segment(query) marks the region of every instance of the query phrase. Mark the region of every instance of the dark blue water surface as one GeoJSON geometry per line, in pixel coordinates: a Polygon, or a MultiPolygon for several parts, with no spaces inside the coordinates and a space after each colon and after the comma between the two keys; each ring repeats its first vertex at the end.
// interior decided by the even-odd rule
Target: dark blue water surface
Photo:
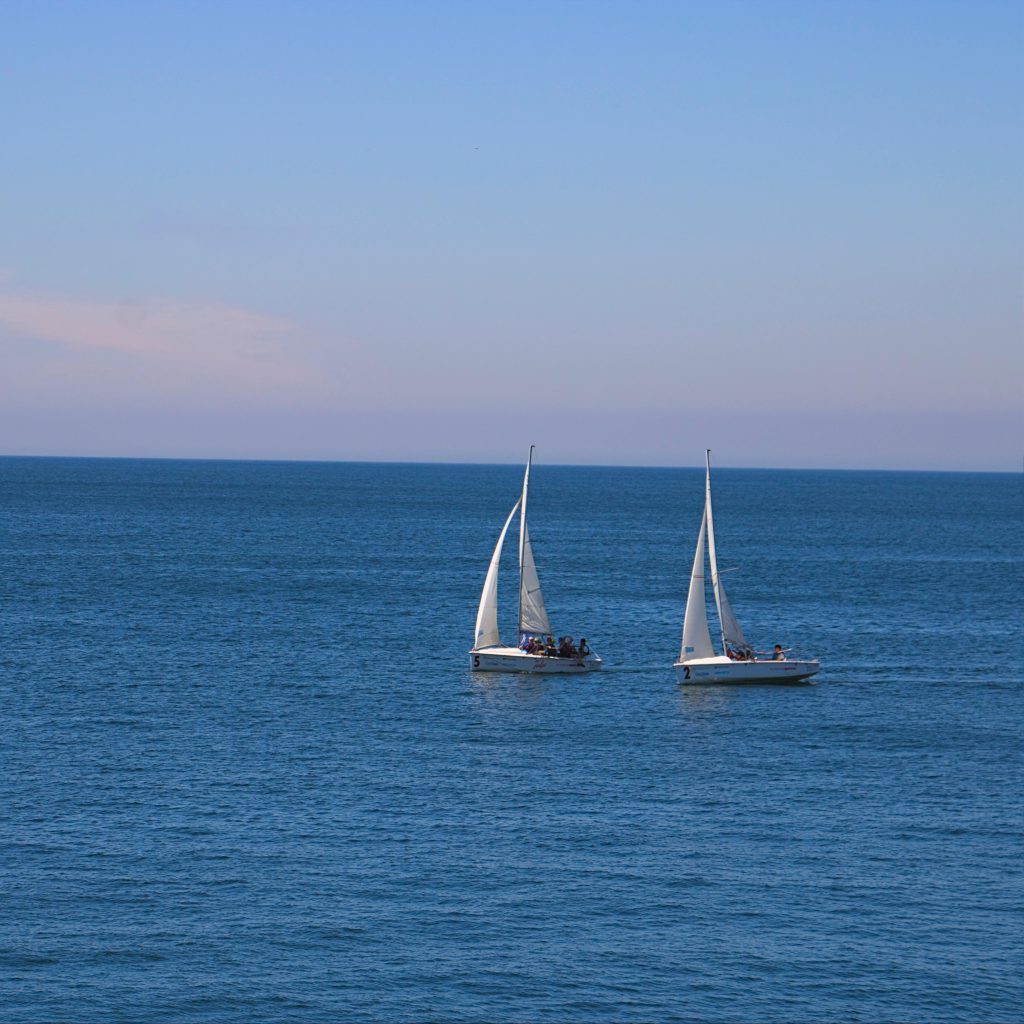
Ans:
{"type": "MultiPolygon", "coordinates": [[[[721,1021],[1013,1021],[1022,1019],[1024,649],[1021,636],[1022,476],[721,470],[715,477],[718,544],[738,616],[758,646],[780,642],[820,656],[824,667],[813,687],[679,689],[674,680],[684,592],[704,494],[702,471],[535,467],[530,530],[555,632],[586,633],[607,669],[589,677],[472,676],[466,668],[477,599],[492,545],[520,487],[517,467],[0,459],[0,1017],[6,1021],[721,1021]]],[[[513,603],[511,544],[500,596],[508,640],[513,603]]]]}

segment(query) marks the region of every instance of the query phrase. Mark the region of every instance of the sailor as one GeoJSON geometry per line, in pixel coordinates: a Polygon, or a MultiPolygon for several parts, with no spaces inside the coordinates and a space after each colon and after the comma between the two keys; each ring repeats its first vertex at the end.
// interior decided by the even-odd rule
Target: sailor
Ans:
{"type": "Polygon", "coordinates": [[[780,644],[774,645],[773,660],[785,660],[785,655],[782,648],[780,644]]]}

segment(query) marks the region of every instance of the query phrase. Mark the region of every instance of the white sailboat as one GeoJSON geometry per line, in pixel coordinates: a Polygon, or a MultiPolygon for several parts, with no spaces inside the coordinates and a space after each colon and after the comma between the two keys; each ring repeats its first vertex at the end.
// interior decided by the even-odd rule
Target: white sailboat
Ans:
{"type": "Polygon", "coordinates": [[[773,654],[759,655],[747,642],[729,603],[717,566],[710,482],[710,450],[706,451],[706,494],[689,587],[684,620],[680,659],[673,665],[680,683],[788,683],[804,681],[820,670],[819,660],[791,658],[777,644],[773,654]],[[705,536],[707,544],[711,576],[721,635],[722,654],[715,654],[708,626],[705,592],[705,536]]]}
{"type": "Polygon", "coordinates": [[[521,494],[505,522],[492,555],[485,579],[476,620],[474,645],[469,653],[471,669],[477,671],[575,673],[599,670],[602,659],[588,650],[575,656],[561,656],[548,653],[530,653],[526,648],[528,641],[533,640],[529,647],[536,648],[552,633],[544,603],[527,527],[527,504],[529,479],[533,450],[531,446],[521,494]],[[497,619],[497,588],[500,559],[506,534],[518,509],[519,515],[519,607],[517,635],[523,647],[510,647],[502,645],[497,619]]]}

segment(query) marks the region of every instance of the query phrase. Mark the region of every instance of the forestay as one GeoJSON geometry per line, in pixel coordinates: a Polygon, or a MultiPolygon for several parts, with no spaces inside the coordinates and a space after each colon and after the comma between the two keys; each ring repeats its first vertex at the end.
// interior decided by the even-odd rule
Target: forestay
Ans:
{"type": "Polygon", "coordinates": [[[506,521],[498,539],[485,579],[479,606],[475,629],[475,649],[497,646],[501,644],[497,618],[497,587],[500,558],[506,534],[512,520],[520,506],[520,500],[517,500],[506,521]]]}

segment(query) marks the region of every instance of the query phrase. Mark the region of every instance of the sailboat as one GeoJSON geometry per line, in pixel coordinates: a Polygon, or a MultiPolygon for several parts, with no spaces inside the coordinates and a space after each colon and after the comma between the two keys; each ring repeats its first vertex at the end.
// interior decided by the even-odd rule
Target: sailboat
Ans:
{"type": "Polygon", "coordinates": [[[476,620],[474,646],[469,652],[471,669],[477,671],[570,673],[594,671],[601,668],[601,659],[582,645],[576,656],[564,656],[542,653],[544,640],[552,635],[544,603],[527,526],[527,503],[530,471],[534,446],[531,446],[521,494],[508,516],[501,531],[486,574],[476,620]],[[507,532],[518,510],[519,516],[519,589],[518,636],[521,646],[510,647],[502,645],[497,620],[497,588],[500,559],[507,532]]]}
{"type": "Polygon", "coordinates": [[[710,481],[710,450],[706,450],[705,504],[699,531],[685,610],[680,658],[674,665],[679,682],[684,684],[731,683],[791,683],[803,681],[819,671],[820,665],[817,659],[792,658],[777,644],[773,653],[763,654],[754,651],[746,640],[727,597],[717,565],[710,481]],[[722,654],[715,654],[708,626],[705,592],[705,537],[707,545],[711,576],[721,635],[722,654]]]}

